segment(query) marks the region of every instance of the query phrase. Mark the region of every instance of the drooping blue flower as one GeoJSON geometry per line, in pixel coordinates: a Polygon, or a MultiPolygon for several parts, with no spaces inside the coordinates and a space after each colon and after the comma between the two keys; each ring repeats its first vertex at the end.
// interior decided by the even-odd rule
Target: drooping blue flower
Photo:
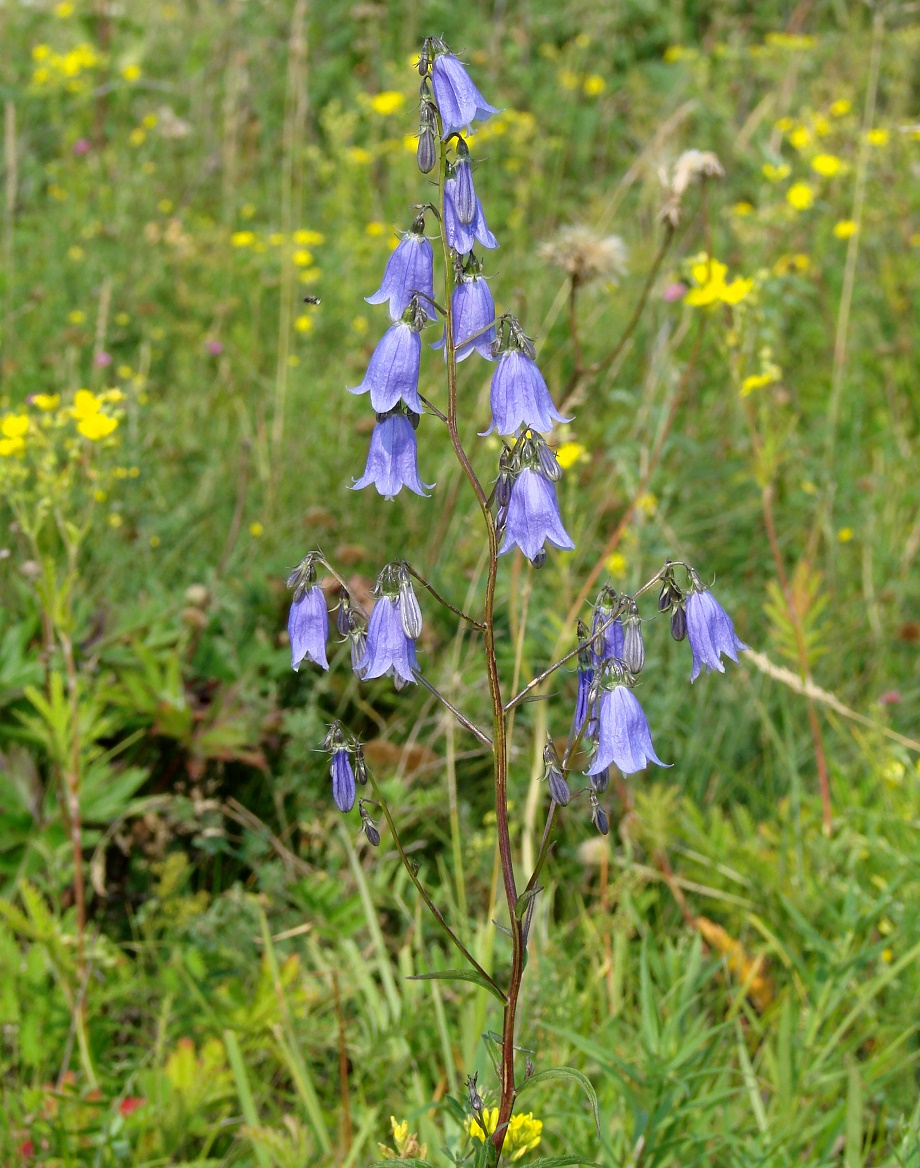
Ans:
{"type": "Polygon", "coordinates": [[[561,550],[573,550],[575,546],[562,523],[554,484],[537,471],[525,467],[515,476],[505,519],[505,536],[499,554],[503,554],[518,546],[526,557],[532,561],[543,550],[546,540],[561,550]]]}
{"type": "MultiPolygon", "coordinates": [[[[487,360],[492,360],[491,344],[495,336],[495,309],[494,300],[487,280],[480,274],[463,274],[452,295],[453,332],[455,340],[455,357],[458,362],[469,356],[474,350],[487,360]],[[465,342],[463,339],[476,336],[474,340],[465,342]]],[[[445,346],[446,329],[442,339],[431,346],[436,350],[445,346]]]]}
{"type": "Polygon", "coordinates": [[[341,748],[333,751],[330,767],[330,773],[332,780],[333,797],[337,807],[341,812],[346,813],[350,811],[354,805],[356,797],[356,782],[348,750],[341,748]]]}
{"type": "Polygon", "coordinates": [[[743,651],[749,648],[736,635],[730,618],[709,590],[698,586],[698,577],[686,597],[686,627],[692,653],[692,665],[691,682],[695,680],[704,665],[708,672],[712,670],[725,671],[721,659],[722,654],[737,662],[737,651],[743,651]]]}
{"type": "Polygon", "coordinates": [[[326,644],[328,636],[328,612],[322,590],[317,584],[308,589],[292,604],[288,621],[288,631],[292,657],[292,668],[297,672],[304,660],[312,661],[325,670],[329,668],[326,655],[326,644]]]}
{"type": "Polygon", "coordinates": [[[361,663],[362,678],[369,679],[385,676],[396,676],[406,682],[415,682],[413,671],[418,668],[414,640],[407,635],[403,625],[398,596],[383,595],[374,606],[367,629],[365,653],[361,663]]]}
{"type": "Polygon", "coordinates": [[[487,434],[494,430],[501,435],[512,435],[523,425],[542,433],[550,432],[555,422],[570,422],[571,418],[564,418],[555,408],[544,379],[535,362],[524,353],[513,348],[501,354],[491,384],[490,396],[492,419],[487,434]]]}
{"type": "Polygon", "coordinates": [[[632,691],[626,685],[617,685],[610,689],[603,690],[599,699],[598,720],[598,747],[593,763],[586,774],[591,775],[599,774],[613,762],[624,775],[644,769],[650,761],[665,766],[655,753],[646,716],[632,691]]]}
{"type": "Polygon", "coordinates": [[[364,475],[354,482],[353,489],[362,489],[373,482],[379,494],[389,499],[394,498],[404,486],[419,495],[427,497],[427,491],[435,484],[424,484],[419,477],[417,455],[417,446],[413,425],[403,413],[395,413],[378,422],[373,431],[364,475]]]}
{"type": "Polygon", "coordinates": [[[494,249],[499,246],[497,239],[488,227],[480,200],[474,194],[475,204],[473,214],[469,222],[462,222],[457,206],[458,192],[458,181],[455,176],[444,180],[444,219],[443,226],[448,245],[456,251],[458,255],[465,255],[472,251],[477,239],[484,248],[494,249]]]}
{"type": "Polygon", "coordinates": [[[464,150],[454,164],[453,173],[455,183],[452,189],[454,208],[460,223],[467,225],[472,223],[475,216],[477,199],[473,182],[472,169],[468,151],[464,150]]]}
{"type": "Polygon", "coordinates": [[[450,135],[467,127],[476,119],[484,120],[501,111],[487,103],[468,75],[465,67],[453,54],[445,53],[435,57],[431,73],[432,86],[442,123],[442,138],[446,139],[450,135]]]}
{"type": "MultiPolygon", "coordinates": [[[[574,722],[574,729],[576,734],[580,731],[590,716],[592,723],[595,718],[595,710],[589,707],[589,696],[595,673],[593,668],[579,668],[577,672],[577,692],[574,722]]],[[[590,721],[585,730],[585,738],[593,738],[590,721]]]]}
{"type": "Polygon", "coordinates": [[[419,230],[405,233],[387,263],[381,286],[373,295],[364,299],[371,304],[379,304],[388,301],[390,318],[394,321],[400,320],[414,294],[418,294],[420,309],[428,319],[435,320],[433,277],[433,252],[431,243],[424,237],[424,219],[419,230]]]}
{"type": "Polygon", "coordinates": [[[379,342],[372,356],[364,378],[360,385],[348,390],[355,395],[370,392],[372,409],[378,413],[386,413],[395,407],[401,399],[415,413],[422,414],[423,407],[418,395],[421,343],[419,331],[410,322],[400,321],[390,327],[379,342]]]}

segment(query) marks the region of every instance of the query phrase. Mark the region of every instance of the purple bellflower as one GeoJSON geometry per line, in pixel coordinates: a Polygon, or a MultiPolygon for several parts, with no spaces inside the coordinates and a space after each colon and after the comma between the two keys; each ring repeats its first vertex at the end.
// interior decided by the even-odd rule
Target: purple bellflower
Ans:
{"type": "Polygon", "coordinates": [[[607,624],[605,631],[596,637],[592,647],[594,663],[597,666],[610,659],[623,661],[625,650],[625,641],[623,625],[620,616],[608,625],[618,601],[617,593],[606,584],[600,594],[596,603],[592,623],[592,635],[595,635],[600,627],[607,624]]]}
{"type": "Polygon", "coordinates": [[[561,550],[573,550],[575,546],[562,523],[554,484],[545,478],[539,471],[525,467],[516,476],[511,487],[511,494],[505,518],[505,538],[498,554],[503,554],[518,546],[526,557],[532,560],[544,551],[544,544],[547,540],[561,550]]]}
{"type": "Polygon", "coordinates": [[[361,663],[362,676],[365,680],[385,676],[394,676],[408,683],[415,682],[413,671],[418,668],[414,640],[406,634],[398,596],[384,595],[379,598],[373,609],[368,626],[365,653],[361,663]]]}
{"type": "Polygon", "coordinates": [[[340,748],[333,751],[330,767],[330,773],[332,780],[333,798],[338,809],[344,813],[349,812],[354,806],[356,795],[356,780],[347,749],[340,748]]]}
{"type": "Polygon", "coordinates": [[[624,775],[643,770],[650,761],[665,766],[655,753],[646,716],[632,691],[625,685],[619,684],[610,689],[604,689],[599,697],[598,723],[598,748],[588,775],[600,774],[613,762],[624,775]]]}
{"type": "Polygon", "coordinates": [[[446,139],[452,134],[460,131],[471,124],[474,119],[485,120],[500,110],[488,104],[470,78],[464,65],[451,53],[443,53],[435,57],[431,72],[432,87],[442,122],[442,139],[446,139]]]}
{"type": "Polygon", "coordinates": [[[415,413],[421,414],[424,410],[418,394],[421,347],[420,333],[415,324],[404,320],[396,323],[389,328],[376,347],[362,383],[348,391],[354,394],[370,392],[372,409],[378,413],[389,412],[402,400],[415,413]]]}
{"type": "Polygon", "coordinates": [[[380,288],[371,296],[364,298],[368,303],[376,305],[388,301],[390,318],[394,321],[400,320],[415,294],[419,296],[419,307],[428,319],[435,320],[433,277],[433,252],[431,243],[424,237],[424,216],[420,216],[415,222],[411,231],[405,233],[388,260],[380,288]]]}
{"type": "Polygon", "coordinates": [[[388,499],[394,498],[404,486],[420,496],[427,497],[427,491],[435,484],[424,484],[419,477],[417,457],[417,445],[413,425],[404,412],[393,413],[378,422],[373,431],[364,475],[354,482],[353,489],[361,489],[373,483],[379,494],[388,499]]]}
{"type": "MultiPolygon", "coordinates": [[[[456,251],[458,255],[465,255],[472,251],[477,239],[484,248],[494,249],[499,246],[497,239],[488,227],[480,201],[473,192],[474,207],[470,220],[465,222],[461,219],[458,201],[462,202],[465,196],[456,176],[445,179],[444,187],[444,229],[448,245],[456,251]]],[[[472,190],[471,175],[469,179],[470,190],[472,190]]]]}
{"type": "Polygon", "coordinates": [[[490,395],[492,418],[487,434],[494,430],[501,435],[513,435],[522,424],[544,434],[551,431],[555,422],[569,422],[572,418],[564,418],[555,408],[544,379],[535,362],[526,353],[511,349],[501,354],[492,380],[490,395]]]}
{"type": "Polygon", "coordinates": [[[308,589],[292,604],[288,621],[288,631],[292,656],[292,668],[297,672],[304,660],[309,660],[327,670],[326,644],[328,636],[328,611],[322,590],[317,584],[308,589]]]}
{"type": "MultiPolygon", "coordinates": [[[[495,309],[494,300],[486,278],[477,272],[463,274],[452,295],[452,313],[456,361],[461,361],[470,355],[474,350],[487,360],[492,360],[491,345],[495,337],[495,309]],[[465,338],[476,336],[474,340],[465,341],[465,338]]],[[[445,347],[446,329],[445,336],[430,347],[437,349],[445,347]]]]}
{"type": "Polygon", "coordinates": [[[691,587],[686,598],[686,627],[692,653],[692,665],[691,682],[695,680],[704,665],[708,672],[712,670],[725,671],[721,659],[722,654],[737,662],[737,651],[743,651],[749,648],[736,635],[730,618],[708,589],[703,587],[694,571],[691,575],[691,587]]]}

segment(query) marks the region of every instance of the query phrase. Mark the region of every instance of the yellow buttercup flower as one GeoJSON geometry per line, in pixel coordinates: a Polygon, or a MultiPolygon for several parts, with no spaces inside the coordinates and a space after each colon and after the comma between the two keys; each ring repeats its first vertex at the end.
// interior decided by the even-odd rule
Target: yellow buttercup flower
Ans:
{"type": "Polygon", "coordinates": [[[130,82],[136,82],[141,76],[141,69],[139,65],[135,64],[130,64],[123,67],[121,71],[121,74],[124,79],[130,82]]]}
{"type": "Polygon", "coordinates": [[[604,562],[604,566],[609,575],[615,579],[625,579],[628,567],[628,560],[622,552],[616,551],[606,558],[604,562]]]}
{"type": "Polygon", "coordinates": [[[349,160],[358,165],[367,165],[372,161],[373,157],[370,151],[358,146],[351,146],[347,152],[349,160]]]}
{"type": "Polygon", "coordinates": [[[755,390],[771,383],[774,379],[770,372],[747,376],[742,382],[741,395],[746,396],[755,390]]]}
{"type": "Polygon", "coordinates": [[[380,237],[385,233],[386,228],[384,223],[377,221],[371,221],[366,224],[365,228],[365,232],[368,236],[375,237],[380,237]]]}
{"type": "Polygon", "coordinates": [[[295,244],[307,247],[321,245],[324,241],[324,236],[319,232],[307,229],[301,229],[294,232],[292,238],[295,244]]]}
{"type": "Polygon", "coordinates": [[[869,131],[866,135],[866,140],[870,145],[877,146],[882,146],[887,144],[890,136],[888,130],[883,128],[877,128],[869,131]]]}
{"type": "Polygon", "coordinates": [[[264,528],[262,523],[258,521],[254,521],[249,526],[250,535],[256,538],[260,538],[264,532],[264,528]]]}
{"type": "Polygon", "coordinates": [[[25,448],[25,443],[22,437],[16,438],[0,438],[0,457],[8,457],[20,452],[25,448]]]}
{"type": "Polygon", "coordinates": [[[789,135],[789,143],[797,150],[801,150],[810,144],[812,137],[811,133],[805,126],[797,126],[789,135]]]}
{"type": "Polygon", "coordinates": [[[753,213],[755,207],[749,201],[743,200],[735,203],[732,207],[733,213],[740,216],[747,216],[753,213]]]}
{"type": "Polygon", "coordinates": [[[95,415],[101,410],[102,399],[86,389],[81,389],[76,392],[71,413],[72,417],[79,421],[95,415]]]}
{"type": "Polygon", "coordinates": [[[28,431],[29,427],[29,420],[27,415],[20,415],[8,414],[0,422],[0,431],[5,439],[22,439],[28,431]]]}
{"type": "Polygon", "coordinates": [[[606,87],[606,83],[603,77],[597,74],[592,74],[585,79],[583,85],[583,91],[586,95],[595,97],[604,94],[606,87]]]}
{"type": "Polygon", "coordinates": [[[78,424],[78,431],[85,438],[95,441],[108,436],[118,427],[118,420],[101,413],[96,413],[82,419],[78,424]]]}
{"type": "Polygon", "coordinates": [[[800,211],[809,209],[813,205],[814,199],[814,191],[808,184],[801,182],[793,184],[786,193],[787,202],[795,209],[800,211]]]}
{"type": "Polygon", "coordinates": [[[767,163],[762,166],[762,172],[767,179],[772,182],[779,182],[788,177],[791,172],[791,168],[786,164],[775,165],[767,163]]]}
{"type": "Polygon", "coordinates": [[[843,166],[841,159],[834,155],[828,154],[819,154],[812,159],[811,165],[813,170],[817,173],[825,177],[832,177],[840,172],[843,166]]]}
{"type": "Polygon", "coordinates": [[[294,326],[297,331],[303,333],[308,333],[314,328],[314,322],[312,317],[306,314],[302,314],[295,319],[294,326]]]}
{"type": "Polygon", "coordinates": [[[371,107],[377,113],[385,116],[397,113],[402,109],[405,103],[405,96],[399,91],[384,91],[374,96],[371,100],[371,107]]]}
{"type": "Polygon", "coordinates": [[[774,274],[782,276],[794,272],[802,274],[806,273],[811,267],[811,261],[807,254],[801,253],[783,255],[776,262],[773,267],[774,274]]]}
{"type": "Polygon", "coordinates": [[[32,395],[31,402],[40,410],[44,412],[50,412],[56,409],[60,402],[60,394],[44,394],[40,393],[32,395]]]}
{"type": "Polygon", "coordinates": [[[569,441],[561,444],[555,452],[557,461],[564,471],[579,462],[587,459],[587,450],[582,444],[573,441],[569,441]]]}
{"type": "Polygon", "coordinates": [[[847,239],[854,235],[858,230],[858,226],[856,222],[851,220],[843,220],[834,225],[833,232],[836,237],[842,239],[847,239]]]}
{"type": "Polygon", "coordinates": [[[292,258],[295,265],[299,267],[309,267],[313,261],[313,255],[308,250],[300,249],[295,251],[292,258]]]}
{"type": "Polygon", "coordinates": [[[842,117],[849,113],[852,107],[852,103],[847,99],[838,99],[833,102],[829,108],[830,116],[837,117],[842,117]]]}
{"type": "Polygon", "coordinates": [[[735,306],[747,296],[753,287],[753,279],[735,278],[730,282],[726,282],[727,266],[719,261],[703,256],[692,265],[691,274],[698,287],[692,289],[686,294],[684,301],[688,306],[705,307],[719,302],[735,306]]]}
{"type": "Polygon", "coordinates": [[[73,325],[78,325],[86,321],[86,313],[78,309],[70,312],[67,318],[68,322],[73,325]]]}
{"type": "Polygon", "coordinates": [[[848,527],[843,527],[837,531],[837,538],[840,543],[846,543],[851,541],[854,537],[854,532],[852,528],[848,527]]]}
{"type": "Polygon", "coordinates": [[[244,248],[251,247],[255,241],[255,235],[252,231],[246,230],[243,230],[232,233],[231,238],[231,245],[236,248],[244,248]]]}

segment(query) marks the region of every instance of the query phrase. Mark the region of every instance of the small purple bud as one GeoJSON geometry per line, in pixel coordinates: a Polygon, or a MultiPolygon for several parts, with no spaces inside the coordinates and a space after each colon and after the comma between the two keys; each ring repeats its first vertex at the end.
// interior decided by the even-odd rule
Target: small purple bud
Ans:
{"type": "Polygon", "coordinates": [[[610,779],[609,772],[609,768],[606,768],[595,775],[590,776],[591,785],[593,789],[597,794],[601,794],[608,788],[610,779]]]}
{"type": "Polygon", "coordinates": [[[671,635],[675,641],[680,642],[686,638],[688,630],[686,611],[683,605],[678,605],[672,612],[670,627],[671,635]]]}
{"type": "Polygon", "coordinates": [[[546,777],[551,797],[559,806],[566,806],[571,798],[571,793],[561,770],[554,765],[549,765],[546,771],[546,777]]]}
{"type": "Polygon", "coordinates": [[[597,830],[601,835],[606,836],[609,831],[609,822],[606,813],[599,803],[598,804],[595,799],[592,803],[592,820],[597,830]]]}
{"type": "Polygon", "coordinates": [[[407,572],[400,581],[399,590],[399,607],[402,626],[406,636],[416,640],[420,635],[422,630],[422,615],[418,600],[407,572]]]}
{"type": "Polygon", "coordinates": [[[419,130],[417,150],[417,164],[421,173],[428,174],[434,169],[437,161],[437,152],[436,139],[433,130],[423,126],[419,130]]]}
{"type": "Polygon", "coordinates": [[[537,452],[540,469],[544,476],[551,481],[558,482],[562,476],[562,469],[553,451],[545,442],[541,442],[538,446],[537,452]]]}
{"type": "Polygon", "coordinates": [[[356,796],[356,789],[355,778],[349,758],[348,751],[343,748],[334,751],[330,767],[333,789],[333,797],[337,807],[341,812],[346,813],[350,811],[354,805],[356,796]]]}
{"type": "MultiPolygon", "coordinates": [[[[623,662],[627,670],[634,674],[641,672],[645,662],[645,653],[641,627],[641,621],[636,610],[628,613],[623,622],[623,662]]],[[[631,607],[635,610],[634,601],[631,607]]]]}
{"type": "Polygon", "coordinates": [[[471,166],[468,150],[464,141],[460,139],[457,146],[458,158],[454,166],[454,176],[456,183],[454,190],[454,205],[457,216],[461,224],[468,225],[472,223],[476,213],[477,200],[473,183],[471,166]]]}

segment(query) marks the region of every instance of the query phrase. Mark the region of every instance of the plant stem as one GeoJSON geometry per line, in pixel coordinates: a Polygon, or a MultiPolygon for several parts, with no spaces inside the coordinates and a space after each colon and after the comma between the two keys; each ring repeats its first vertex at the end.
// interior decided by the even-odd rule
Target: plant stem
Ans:
{"type": "Polygon", "coordinates": [[[481,630],[485,629],[483,623],[471,617],[442,597],[426,579],[422,576],[407,562],[403,561],[405,568],[419,583],[423,585],[440,604],[475,628],[481,630]]]}
{"type": "Polygon", "coordinates": [[[477,738],[485,747],[492,748],[492,740],[445,697],[417,670],[413,670],[414,674],[417,680],[453,714],[457,720],[477,738]]]}
{"type": "Polygon", "coordinates": [[[501,1096],[493,1144],[499,1157],[515,1100],[514,1057],[515,1017],[524,965],[523,928],[514,911],[517,899],[507,807],[507,759],[506,720],[495,648],[494,606],[497,577],[497,535],[487,496],[469,460],[459,435],[457,416],[457,368],[453,329],[451,276],[453,268],[444,226],[447,167],[447,145],[442,139],[440,148],[439,193],[440,230],[445,274],[446,324],[445,328],[448,392],[447,425],[451,443],[461,467],[477,498],[487,530],[489,550],[488,569],[483,611],[485,651],[493,718],[493,743],[496,823],[499,856],[512,936],[512,965],[504,1012],[502,1035],[501,1096]]]}

